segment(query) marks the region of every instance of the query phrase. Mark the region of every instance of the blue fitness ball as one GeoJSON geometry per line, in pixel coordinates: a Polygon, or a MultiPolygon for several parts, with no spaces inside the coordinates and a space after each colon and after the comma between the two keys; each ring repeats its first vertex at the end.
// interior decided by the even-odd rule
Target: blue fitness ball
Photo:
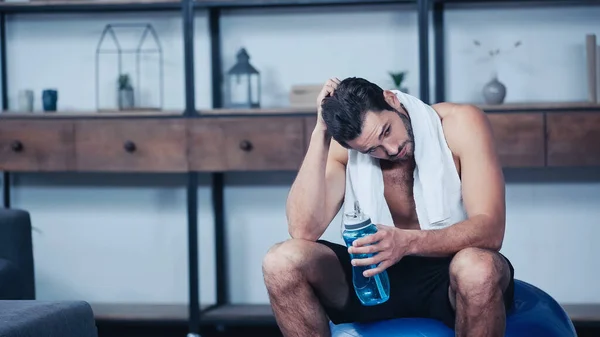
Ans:
{"type": "MultiPolygon", "coordinates": [[[[551,337],[577,337],[575,329],[569,317],[559,304],[548,294],[536,287],[523,281],[515,280],[515,299],[514,308],[508,313],[507,320],[506,337],[540,336],[551,337]]],[[[403,318],[367,323],[354,323],[334,325],[330,323],[332,337],[447,337],[455,336],[454,331],[439,321],[431,319],[413,318],[403,318]]]]}

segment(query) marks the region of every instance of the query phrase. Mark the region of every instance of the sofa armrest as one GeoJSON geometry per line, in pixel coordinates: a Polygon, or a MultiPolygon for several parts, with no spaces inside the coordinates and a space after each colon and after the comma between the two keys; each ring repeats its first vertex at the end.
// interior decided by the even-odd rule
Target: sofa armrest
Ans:
{"type": "Polygon", "coordinates": [[[0,209],[0,258],[7,260],[17,269],[21,293],[17,295],[19,299],[35,299],[34,266],[32,244],[32,227],[29,213],[23,210],[11,209],[0,209]]]}
{"type": "Polygon", "coordinates": [[[22,295],[20,280],[19,270],[11,261],[4,259],[0,258],[0,299],[5,300],[14,300],[19,299],[22,295]]]}

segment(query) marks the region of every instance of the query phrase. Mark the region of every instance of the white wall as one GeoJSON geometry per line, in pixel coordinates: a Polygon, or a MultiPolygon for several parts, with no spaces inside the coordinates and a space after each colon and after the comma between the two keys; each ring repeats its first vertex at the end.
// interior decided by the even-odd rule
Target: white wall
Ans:
{"type": "Polygon", "coordinates": [[[492,63],[485,57],[485,53],[491,49],[500,48],[502,52],[497,59],[497,70],[499,78],[507,87],[506,102],[544,102],[583,101],[587,100],[587,91],[585,36],[594,32],[600,40],[600,7],[527,7],[517,10],[509,8],[490,10],[472,10],[458,9],[449,11],[446,17],[447,25],[446,43],[447,47],[446,74],[447,78],[446,89],[447,98],[458,102],[483,102],[480,92],[484,84],[489,81],[493,70],[492,63]],[[477,38],[482,44],[482,49],[476,49],[473,42],[477,38]],[[511,49],[512,44],[520,40],[523,44],[517,49],[511,49]]]}
{"type": "Polygon", "coordinates": [[[293,84],[320,84],[335,76],[342,78],[352,76],[366,77],[385,86],[391,85],[387,71],[408,70],[407,85],[410,91],[416,93],[418,89],[418,51],[417,12],[410,6],[378,6],[324,9],[269,9],[233,10],[224,12],[223,27],[223,65],[225,70],[229,69],[235,61],[235,55],[239,48],[245,47],[251,56],[251,63],[263,72],[264,92],[262,97],[264,106],[268,107],[288,105],[288,92],[293,84]]]}
{"type": "MultiPolygon", "coordinates": [[[[185,303],[187,298],[187,260],[185,175],[42,174],[21,174],[14,179],[13,206],[28,209],[39,232],[34,232],[37,286],[40,299],[84,299],[94,302],[142,302],[185,303]]],[[[285,106],[289,87],[297,83],[321,83],[329,77],[363,76],[387,87],[389,70],[408,69],[408,90],[418,93],[418,47],[415,12],[408,7],[384,6],[349,9],[321,8],[315,14],[293,9],[226,11],[223,23],[223,66],[228,69],[239,47],[246,47],[265,81],[263,101],[265,106],[285,106]]],[[[484,64],[476,64],[470,43],[472,39],[503,45],[522,38],[523,44],[500,69],[500,78],[509,86],[507,101],[569,101],[586,99],[583,50],[585,32],[600,33],[600,8],[567,8],[491,10],[451,10],[447,16],[447,99],[457,101],[481,102],[478,92],[490,73],[484,64]]],[[[599,277],[596,259],[600,250],[594,243],[599,231],[600,173],[590,169],[560,170],[507,170],[508,228],[503,252],[513,261],[518,278],[535,283],[563,302],[600,302],[600,291],[594,281],[599,277]]],[[[60,89],[60,110],[94,110],[94,52],[101,29],[108,22],[151,22],[158,30],[165,53],[165,109],[182,109],[184,104],[181,23],[175,12],[166,14],[22,15],[10,17],[8,35],[9,99],[14,100],[19,89],[34,88],[38,99],[42,89],[50,86],[60,89]]],[[[294,173],[228,173],[225,194],[227,232],[229,251],[232,301],[239,303],[267,303],[260,268],[262,256],[271,245],[286,238],[284,204],[294,173]]],[[[201,294],[204,304],[214,301],[214,272],[213,235],[209,176],[202,175],[199,189],[201,260],[201,294]]],[[[196,24],[196,92],[198,108],[211,107],[209,48],[206,13],[198,13],[196,24]]],[[[324,237],[339,242],[338,218],[324,237]]]]}

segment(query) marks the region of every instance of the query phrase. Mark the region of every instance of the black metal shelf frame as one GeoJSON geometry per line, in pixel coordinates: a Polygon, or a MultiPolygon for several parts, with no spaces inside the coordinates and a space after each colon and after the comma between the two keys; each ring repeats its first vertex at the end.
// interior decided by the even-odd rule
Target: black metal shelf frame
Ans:
{"type": "MultiPolygon", "coordinates": [[[[221,76],[222,68],[220,21],[222,9],[260,7],[345,6],[350,5],[403,4],[415,4],[418,13],[419,91],[420,99],[430,104],[429,27],[429,18],[432,13],[433,33],[434,43],[433,47],[434,59],[435,102],[440,102],[445,100],[444,37],[444,12],[446,5],[469,3],[514,3],[519,2],[552,4],[565,3],[564,0],[527,1],[523,0],[495,0],[491,1],[475,0],[271,0],[184,0],[180,2],[134,3],[68,3],[52,5],[34,5],[28,4],[0,5],[0,80],[3,111],[8,109],[8,100],[6,48],[6,18],[8,14],[21,13],[39,13],[133,11],[180,10],[183,26],[184,66],[185,76],[185,109],[182,116],[170,116],[170,118],[200,118],[204,117],[195,110],[194,27],[195,10],[207,10],[209,15],[209,23],[211,66],[212,104],[214,109],[222,108],[223,99],[221,89],[222,80],[221,76]]],[[[187,203],[189,293],[189,336],[199,336],[202,315],[210,310],[230,304],[228,289],[226,235],[223,194],[224,186],[224,174],[220,172],[212,173],[212,204],[214,215],[216,262],[216,304],[203,311],[200,311],[198,221],[197,172],[189,172],[186,186],[187,203]]],[[[11,172],[3,172],[3,205],[7,208],[11,207],[11,172]]],[[[571,3],[600,4],[600,0],[572,1],[571,3]]],[[[115,118],[132,118],[128,116],[115,118]]]]}

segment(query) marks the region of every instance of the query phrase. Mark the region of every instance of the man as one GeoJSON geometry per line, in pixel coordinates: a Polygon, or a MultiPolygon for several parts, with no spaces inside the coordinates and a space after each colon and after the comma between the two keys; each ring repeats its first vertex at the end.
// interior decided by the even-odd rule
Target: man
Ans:
{"type": "Polygon", "coordinates": [[[404,317],[425,317],[439,320],[455,330],[457,336],[504,336],[506,314],[513,302],[514,272],[509,261],[499,253],[503,240],[505,228],[505,201],[504,182],[489,123],[484,113],[474,106],[446,103],[431,105],[439,117],[447,145],[451,152],[459,179],[462,201],[466,215],[464,219],[441,229],[422,231],[417,217],[413,195],[414,137],[410,114],[393,91],[385,90],[361,78],[349,78],[342,81],[336,78],[328,80],[318,97],[318,117],[305,158],[289,193],[287,211],[290,240],[275,245],[266,255],[263,262],[264,278],[275,317],[284,336],[330,336],[329,323],[362,322],[404,317]],[[354,150],[380,160],[386,199],[394,224],[378,224],[378,232],[367,239],[359,239],[356,246],[349,248],[319,239],[344,203],[346,170],[349,150],[354,150]],[[386,269],[390,279],[391,293],[388,302],[375,306],[362,306],[354,291],[352,281],[352,263],[359,265],[380,264],[365,275],[370,277],[386,269]],[[377,253],[374,258],[351,261],[350,254],[377,253]]]}

